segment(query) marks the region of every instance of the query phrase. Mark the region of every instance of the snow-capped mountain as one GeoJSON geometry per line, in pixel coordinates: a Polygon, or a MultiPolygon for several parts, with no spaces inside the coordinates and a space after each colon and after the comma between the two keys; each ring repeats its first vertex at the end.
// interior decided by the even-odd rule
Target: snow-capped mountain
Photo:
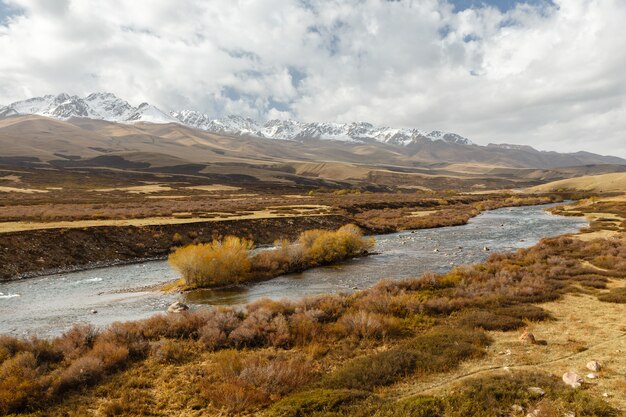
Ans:
{"type": "Polygon", "coordinates": [[[389,144],[405,146],[427,142],[438,141],[454,144],[471,145],[472,141],[457,134],[438,131],[428,132],[413,128],[401,128],[379,127],[363,122],[345,124],[316,122],[306,123],[293,120],[270,120],[264,123],[249,118],[233,115],[218,119],[212,118],[208,115],[194,110],[185,110],[168,114],[156,107],[147,103],[143,103],[136,107],[110,93],[93,93],[83,98],[65,93],[57,95],[47,95],[13,103],[7,106],[0,106],[0,117],[7,117],[22,114],[35,114],[65,120],[75,117],[87,118],[126,123],[144,122],[157,123],[177,123],[214,133],[238,136],[249,136],[274,139],[302,141],[311,139],[345,141],[359,143],[376,141],[389,144]]]}
{"type": "Polygon", "coordinates": [[[412,128],[401,128],[377,127],[369,123],[362,122],[345,124],[316,122],[312,123],[306,123],[293,120],[270,120],[264,123],[260,123],[252,119],[239,116],[230,116],[220,119],[211,119],[208,115],[194,111],[186,110],[179,112],[172,112],[172,116],[179,120],[182,124],[211,132],[234,135],[263,137],[264,138],[302,141],[309,139],[331,140],[357,142],[375,141],[397,145],[408,145],[425,141],[443,141],[456,144],[469,145],[473,143],[468,139],[456,134],[437,131],[427,132],[412,128]]]}
{"type": "Polygon", "coordinates": [[[127,102],[110,93],[93,93],[83,98],[63,93],[58,95],[47,95],[13,103],[0,109],[0,117],[5,117],[22,114],[35,114],[65,120],[75,117],[79,117],[118,122],[134,122],[145,121],[155,123],[169,123],[178,121],[154,106],[144,103],[137,107],[133,107],[127,102]]]}

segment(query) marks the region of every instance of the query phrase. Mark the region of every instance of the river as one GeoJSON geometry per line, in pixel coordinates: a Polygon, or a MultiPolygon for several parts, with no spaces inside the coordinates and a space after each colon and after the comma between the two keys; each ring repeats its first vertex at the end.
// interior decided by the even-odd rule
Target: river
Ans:
{"type": "Polygon", "coordinates": [[[427,229],[376,236],[376,255],[355,259],[332,266],[318,268],[228,290],[204,290],[182,295],[143,291],[130,292],[125,290],[169,281],[177,277],[165,261],[152,261],[138,264],[101,268],[0,283],[0,334],[47,337],[61,333],[75,323],[86,322],[102,327],[113,322],[140,319],[165,310],[173,301],[180,300],[190,305],[230,305],[243,304],[265,297],[274,299],[299,297],[325,293],[347,292],[369,287],[382,278],[398,279],[418,276],[427,271],[446,272],[456,265],[468,264],[483,261],[491,252],[505,252],[535,245],[541,238],[575,232],[588,224],[584,219],[551,215],[545,211],[547,205],[496,209],[483,213],[461,226],[427,229]]]}

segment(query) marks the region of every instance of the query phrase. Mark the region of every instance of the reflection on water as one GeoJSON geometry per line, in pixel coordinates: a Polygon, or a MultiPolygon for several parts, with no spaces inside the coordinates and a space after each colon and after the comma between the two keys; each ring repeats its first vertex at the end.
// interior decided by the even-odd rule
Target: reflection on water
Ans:
{"type": "Polygon", "coordinates": [[[239,286],[234,288],[210,290],[212,289],[202,289],[183,294],[182,301],[188,304],[199,304],[222,305],[231,305],[247,303],[250,298],[250,286],[239,286]]]}
{"type": "Polygon", "coordinates": [[[243,304],[264,297],[275,299],[299,297],[324,293],[346,292],[369,287],[382,278],[398,279],[417,276],[427,271],[446,272],[456,265],[478,262],[486,258],[492,251],[510,251],[535,244],[540,238],[574,232],[587,223],[579,218],[554,216],[544,211],[544,206],[499,209],[479,215],[464,226],[429,229],[377,236],[376,255],[347,261],[337,265],[312,269],[302,273],[286,275],[267,281],[224,290],[200,290],[182,295],[153,292],[124,292],[120,290],[156,284],[174,279],[175,275],[164,260],[55,275],[0,284],[0,333],[49,335],[59,333],[77,322],[88,322],[103,326],[112,322],[143,318],[160,311],[164,311],[170,303],[178,299],[192,305],[224,305],[243,304]]]}

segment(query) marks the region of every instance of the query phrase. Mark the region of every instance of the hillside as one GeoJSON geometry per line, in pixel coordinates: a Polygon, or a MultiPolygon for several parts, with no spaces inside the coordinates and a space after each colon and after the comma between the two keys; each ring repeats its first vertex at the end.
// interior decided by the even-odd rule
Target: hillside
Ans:
{"type": "MultiPolygon", "coordinates": [[[[412,166],[425,163],[473,163],[505,167],[547,169],[594,164],[626,164],[626,160],[617,157],[598,155],[587,152],[561,153],[539,151],[529,146],[502,144],[476,145],[469,139],[458,134],[439,130],[428,131],[413,127],[376,126],[367,122],[336,123],[273,119],[264,122],[236,115],[217,118],[194,110],[164,111],[148,103],[143,103],[136,107],[111,93],[95,93],[83,97],[63,93],[32,98],[0,107],[0,120],[39,116],[63,121],[104,134],[113,130],[124,130],[127,134],[110,133],[117,137],[147,135],[172,138],[186,136],[185,145],[198,145],[198,136],[200,144],[207,145],[207,133],[210,141],[226,137],[248,147],[245,157],[256,156],[282,157],[319,162],[339,162],[412,166]],[[261,143],[268,155],[256,149],[261,143]],[[127,133],[136,128],[142,132],[127,133]],[[282,154],[282,149],[291,149],[286,154],[282,154]],[[268,152],[268,147],[275,148],[268,152]]],[[[170,153],[172,149],[165,149],[160,143],[164,153],[170,153]]],[[[112,151],[123,151],[113,146],[112,151]]]]}
{"type": "Polygon", "coordinates": [[[63,120],[35,115],[21,115],[0,119],[0,164],[25,168],[81,169],[88,168],[127,169],[205,176],[213,178],[228,176],[235,178],[275,183],[309,184],[313,186],[330,186],[337,181],[358,186],[373,184],[389,187],[405,186],[438,189],[471,189],[520,188],[575,176],[626,171],[626,162],[617,158],[586,154],[561,154],[536,150],[454,143],[438,140],[404,146],[374,141],[358,142],[311,139],[303,141],[273,139],[212,133],[177,123],[122,123],[79,117],[63,120]]]}
{"type": "Polygon", "coordinates": [[[599,192],[626,192],[626,172],[599,175],[585,176],[556,181],[530,188],[528,191],[533,192],[547,192],[563,190],[573,190],[599,192]]]}

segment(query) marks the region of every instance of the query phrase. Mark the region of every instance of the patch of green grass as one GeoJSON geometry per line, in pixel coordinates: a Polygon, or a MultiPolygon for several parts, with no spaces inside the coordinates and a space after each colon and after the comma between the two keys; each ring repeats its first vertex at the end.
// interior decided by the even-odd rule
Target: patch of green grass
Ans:
{"type": "Polygon", "coordinates": [[[418,355],[413,351],[401,348],[394,348],[390,350],[361,357],[351,361],[329,376],[323,384],[327,387],[334,388],[342,388],[371,390],[375,387],[389,385],[406,376],[411,374],[416,368],[418,359],[418,355]]]}
{"type": "Polygon", "coordinates": [[[493,312],[497,314],[509,316],[514,317],[525,320],[534,321],[543,321],[551,318],[550,314],[545,310],[539,307],[533,305],[525,304],[520,304],[504,307],[496,308],[493,312]]]}
{"type": "Polygon", "coordinates": [[[523,407],[525,414],[538,409],[542,412],[538,415],[564,415],[568,412],[573,412],[578,417],[588,416],[599,417],[617,417],[619,412],[601,400],[594,398],[583,390],[578,390],[567,387],[556,377],[539,374],[522,374],[493,376],[474,379],[466,383],[459,392],[446,399],[446,417],[460,417],[471,416],[482,417],[511,416],[513,406],[523,407]],[[545,392],[543,396],[530,392],[529,387],[539,387],[545,392]]]}
{"type": "Polygon", "coordinates": [[[330,388],[337,388],[371,390],[376,387],[389,385],[417,371],[428,373],[447,371],[457,366],[461,361],[484,354],[484,347],[488,345],[490,341],[484,333],[472,330],[443,327],[418,336],[407,342],[387,351],[372,354],[354,359],[330,375],[322,382],[323,386],[330,388]]]}
{"type": "Polygon", "coordinates": [[[445,401],[439,398],[423,396],[418,396],[392,403],[374,404],[368,407],[354,407],[350,412],[350,417],[443,417],[445,412],[445,401]]]}
{"type": "Polygon", "coordinates": [[[343,408],[357,401],[364,400],[370,393],[356,390],[334,389],[316,389],[310,391],[302,392],[289,396],[274,404],[268,411],[267,417],[307,417],[321,413],[339,411],[343,408]]]}

